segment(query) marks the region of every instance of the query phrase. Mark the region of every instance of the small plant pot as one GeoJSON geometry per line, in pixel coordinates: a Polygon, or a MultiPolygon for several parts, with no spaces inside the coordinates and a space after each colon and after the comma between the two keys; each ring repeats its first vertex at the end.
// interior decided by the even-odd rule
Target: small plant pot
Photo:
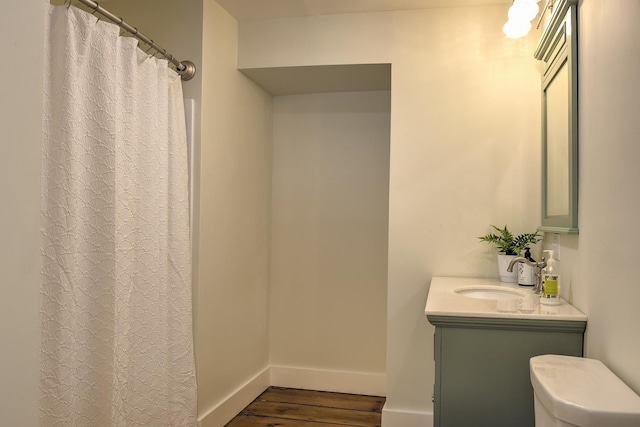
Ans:
{"type": "Polygon", "coordinates": [[[500,280],[502,282],[513,283],[517,282],[518,269],[514,267],[512,272],[508,272],[507,269],[511,261],[516,258],[516,255],[510,255],[498,254],[498,265],[500,280]]]}

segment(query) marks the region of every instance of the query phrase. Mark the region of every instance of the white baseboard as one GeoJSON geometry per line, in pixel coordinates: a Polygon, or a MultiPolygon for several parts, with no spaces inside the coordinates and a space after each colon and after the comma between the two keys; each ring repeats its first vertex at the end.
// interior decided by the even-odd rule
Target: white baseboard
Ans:
{"type": "Polygon", "coordinates": [[[321,370],[317,369],[281,366],[271,366],[271,385],[274,386],[346,393],[380,396],[386,396],[386,374],[356,372],[321,370]]]}
{"type": "Polygon", "coordinates": [[[268,367],[241,386],[224,400],[208,410],[208,411],[197,419],[198,427],[222,427],[226,424],[270,386],[270,368],[268,367]]]}
{"type": "MultiPolygon", "coordinates": [[[[236,390],[223,400],[198,417],[198,427],[222,427],[226,424],[270,386],[274,386],[305,389],[379,396],[385,396],[386,375],[382,374],[354,372],[333,371],[283,366],[269,366],[236,390]]],[[[411,427],[416,427],[421,424],[402,424],[411,427]]],[[[393,423],[388,425],[392,427],[396,427],[393,423]]]]}
{"type": "Polygon", "coordinates": [[[382,427],[433,427],[433,412],[417,411],[401,410],[389,408],[386,403],[382,411],[382,427]]]}

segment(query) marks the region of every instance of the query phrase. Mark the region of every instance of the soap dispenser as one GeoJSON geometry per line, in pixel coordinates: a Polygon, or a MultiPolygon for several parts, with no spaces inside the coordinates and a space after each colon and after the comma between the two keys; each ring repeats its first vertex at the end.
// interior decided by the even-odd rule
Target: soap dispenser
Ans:
{"type": "MultiPolygon", "coordinates": [[[[536,278],[535,269],[533,266],[520,262],[518,265],[518,284],[521,286],[534,286],[536,282],[536,278]]],[[[530,262],[535,264],[535,260],[531,257],[530,248],[526,247],[523,255],[522,256],[530,262]]]]}
{"type": "Polygon", "coordinates": [[[554,250],[545,250],[544,252],[548,253],[545,267],[542,271],[542,290],[540,302],[541,304],[550,305],[560,305],[561,303],[559,294],[560,286],[560,280],[558,268],[558,261],[555,257],[554,250]]]}

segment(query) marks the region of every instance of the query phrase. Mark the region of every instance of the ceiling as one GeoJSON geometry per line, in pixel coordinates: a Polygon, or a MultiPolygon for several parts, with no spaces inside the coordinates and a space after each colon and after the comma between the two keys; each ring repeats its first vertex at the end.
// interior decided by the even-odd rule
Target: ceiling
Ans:
{"type": "Polygon", "coordinates": [[[509,4],[513,0],[216,0],[225,10],[238,20],[251,20],[285,18],[301,16],[332,14],[374,12],[400,10],[466,6],[477,6],[493,4],[509,4]]]}

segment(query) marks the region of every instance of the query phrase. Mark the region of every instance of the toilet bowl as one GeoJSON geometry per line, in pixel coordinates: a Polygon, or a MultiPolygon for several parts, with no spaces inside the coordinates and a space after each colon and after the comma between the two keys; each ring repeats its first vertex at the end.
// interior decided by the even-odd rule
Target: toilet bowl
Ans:
{"type": "Polygon", "coordinates": [[[535,427],[640,427],[640,397],[599,361],[585,358],[555,355],[543,355],[530,358],[530,371],[531,381],[534,391],[535,427]]]}

